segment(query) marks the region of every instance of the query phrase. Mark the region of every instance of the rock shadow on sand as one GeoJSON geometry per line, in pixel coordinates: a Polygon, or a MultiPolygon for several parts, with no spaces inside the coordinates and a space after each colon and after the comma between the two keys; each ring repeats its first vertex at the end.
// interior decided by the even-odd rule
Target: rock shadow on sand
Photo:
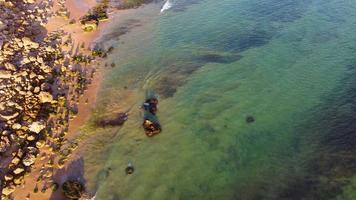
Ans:
{"type": "MultiPolygon", "coordinates": [[[[54,180],[58,185],[59,186],[57,190],[53,192],[50,198],[50,200],[60,200],[67,199],[64,195],[62,191],[62,187],[63,183],[69,180],[72,180],[77,181],[83,185],[84,187],[86,183],[86,181],[84,177],[84,161],[82,157],[79,158],[73,161],[66,167],[57,171],[54,175],[53,178],[54,180]]],[[[91,196],[94,194],[88,194],[91,196]]]]}

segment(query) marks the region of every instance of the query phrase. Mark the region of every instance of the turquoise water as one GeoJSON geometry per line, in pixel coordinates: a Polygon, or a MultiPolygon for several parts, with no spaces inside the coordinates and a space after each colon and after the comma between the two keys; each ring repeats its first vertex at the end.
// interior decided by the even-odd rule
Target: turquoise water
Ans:
{"type": "Polygon", "coordinates": [[[96,138],[90,143],[85,157],[88,185],[97,191],[97,199],[122,199],[126,200],[159,199],[239,199],[243,200],[278,199],[355,199],[356,177],[356,80],[355,76],[356,60],[356,1],[336,0],[220,0],[174,0],[172,8],[163,14],[159,14],[161,4],[154,4],[144,7],[140,15],[134,12],[113,26],[114,54],[108,58],[117,65],[107,75],[101,90],[97,109],[93,119],[128,110],[130,117],[123,127],[97,128],[89,123],[86,130],[96,138]],[[158,116],[164,131],[151,139],[146,137],[141,126],[143,113],[139,108],[147,91],[153,91],[160,97],[158,116]],[[130,160],[136,168],[135,173],[127,176],[123,171],[130,160]],[[118,32],[128,29],[129,33],[122,36],[118,32]],[[254,122],[248,123],[246,118],[253,118],[254,122]]]}

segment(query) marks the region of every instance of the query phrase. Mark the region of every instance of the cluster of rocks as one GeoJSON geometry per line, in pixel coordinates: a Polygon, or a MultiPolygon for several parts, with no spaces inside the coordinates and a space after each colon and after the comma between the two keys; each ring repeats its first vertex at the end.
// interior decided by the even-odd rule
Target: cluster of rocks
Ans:
{"type": "Polygon", "coordinates": [[[67,1],[63,0],[58,0],[57,3],[59,7],[59,8],[55,13],[56,16],[58,16],[62,17],[66,19],[69,19],[70,15],[70,13],[68,9],[66,8],[65,3],[67,1]]]}
{"type": "MultiPolygon", "coordinates": [[[[52,0],[38,2],[33,0],[0,0],[0,137],[0,183],[1,199],[11,199],[11,195],[17,186],[24,184],[24,178],[32,169],[35,162],[40,161],[45,163],[40,170],[40,175],[36,180],[41,181],[46,180],[40,192],[45,192],[47,188],[55,188],[59,186],[51,180],[54,168],[61,168],[71,152],[78,144],[66,141],[65,136],[68,130],[68,120],[74,117],[77,112],[77,105],[79,97],[83,93],[93,76],[94,70],[88,70],[86,64],[93,60],[90,55],[85,57],[85,61],[75,61],[75,56],[71,56],[70,52],[64,51],[62,47],[74,45],[70,35],[60,31],[47,33],[44,27],[53,5],[52,0]],[[47,153],[41,153],[42,149],[46,149],[47,153]]],[[[37,184],[33,192],[39,191],[37,184]]]]}
{"type": "Polygon", "coordinates": [[[87,32],[93,31],[97,29],[97,25],[98,26],[100,21],[104,21],[108,19],[108,15],[107,11],[109,3],[109,1],[107,0],[102,0],[99,4],[90,10],[89,11],[86,15],[81,18],[80,21],[82,25],[82,29],[87,32]]]}

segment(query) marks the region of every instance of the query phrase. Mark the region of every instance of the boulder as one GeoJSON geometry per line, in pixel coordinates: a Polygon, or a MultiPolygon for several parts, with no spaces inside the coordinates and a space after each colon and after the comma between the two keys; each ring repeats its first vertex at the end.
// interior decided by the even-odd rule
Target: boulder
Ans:
{"type": "Polygon", "coordinates": [[[38,96],[39,99],[41,103],[52,103],[53,101],[53,97],[49,92],[45,92],[43,91],[39,93],[38,96]]]}
{"type": "Polygon", "coordinates": [[[12,113],[7,113],[3,114],[5,113],[0,113],[0,120],[1,118],[6,120],[7,120],[7,121],[15,118],[20,114],[18,112],[14,112],[12,113]]]}
{"type": "Polygon", "coordinates": [[[27,47],[35,49],[39,48],[39,44],[33,41],[29,38],[27,37],[23,37],[25,38],[22,38],[23,45],[27,47]]]}
{"type": "Polygon", "coordinates": [[[15,191],[15,187],[13,186],[9,186],[4,188],[3,187],[2,194],[6,196],[7,196],[14,192],[15,191]]]}
{"type": "Polygon", "coordinates": [[[20,161],[21,160],[17,157],[14,157],[11,162],[12,163],[15,165],[18,165],[20,161]]]}
{"type": "Polygon", "coordinates": [[[15,178],[13,181],[15,185],[21,185],[23,183],[24,179],[24,177],[22,176],[18,176],[20,177],[15,178]]]}
{"type": "Polygon", "coordinates": [[[16,130],[21,129],[22,126],[20,125],[22,124],[16,123],[12,125],[12,129],[16,130]]]}
{"type": "Polygon", "coordinates": [[[37,148],[41,148],[45,145],[45,141],[44,140],[40,140],[36,142],[36,146],[37,148]]]}
{"type": "Polygon", "coordinates": [[[8,181],[13,180],[13,176],[10,174],[8,174],[4,176],[5,181],[8,181]]]}
{"type": "Polygon", "coordinates": [[[96,30],[98,25],[98,21],[94,20],[91,20],[83,22],[82,27],[82,28],[85,32],[89,32],[94,31],[96,30]]]}
{"type": "Polygon", "coordinates": [[[29,126],[29,130],[32,132],[38,133],[44,129],[46,127],[44,123],[40,122],[36,121],[38,122],[34,122],[29,126]]]}
{"type": "Polygon", "coordinates": [[[12,77],[10,76],[12,76],[10,72],[4,70],[0,70],[0,79],[8,79],[12,77]]]}
{"type": "Polygon", "coordinates": [[[16,168],[13,172],[15,174],[19,174],[23,172],[25,170],[23,168],[19,167],[20,168],[16,168]]]}
{"type": "Polygon", "coordinates": [[[22,161],[22,163],[26,166],[31,166],[35,161],[36,160],[36,156],[32,154],[27,154],[22,161]]]}
{"type": "Polygon", "coordinates": [[[28,137],[27,135],[27,140],[30,141],[34,141],[35,140],[35,136],[31,135],[29,135],[28,137]]]}

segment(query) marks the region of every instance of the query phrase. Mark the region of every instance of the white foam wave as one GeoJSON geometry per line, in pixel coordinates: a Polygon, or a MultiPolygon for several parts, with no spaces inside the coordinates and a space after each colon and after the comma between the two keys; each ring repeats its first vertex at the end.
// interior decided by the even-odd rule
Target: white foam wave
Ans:
{"type": "Polygon", "coordinates": [[[161,9],[160,13],[161,11],[161,13],[165,12],[165,11],[170,9],[173,5],[171,1],[172,0],[167,0],[161,9]]]}

